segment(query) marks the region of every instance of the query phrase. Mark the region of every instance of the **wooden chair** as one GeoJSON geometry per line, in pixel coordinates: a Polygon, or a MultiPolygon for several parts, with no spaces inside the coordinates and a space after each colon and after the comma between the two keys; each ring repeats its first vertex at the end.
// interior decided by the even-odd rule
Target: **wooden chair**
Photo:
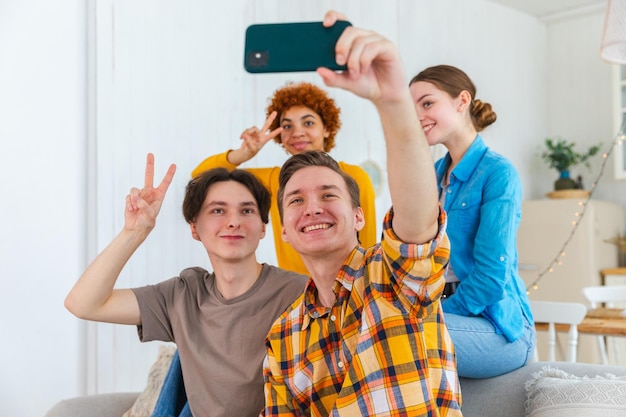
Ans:
{"type": "MultiPolygon", "coordinates": [[[[589,303],[589,307],[592,309],[603,307],[612,308],[626,308],[626,285],[609,285],[607,286],[589,286],[582,289],[583,294],[589,303]]],[[[608,364],[608,351],[607,342],[609,338],[604,336],[598,336],[597,339],[602,359],[603,364],[608,364]]],[[[615,338],[610,338],[614,341],[611,344],[615,360],[619,363],[619,350],[615,343],[615,338]]]]}
{"type": "MultiPolygon", "coordinates": [[[[578,333],[577,326],[584,318],[587,312],[586,306],[583,303],[547,301],[530,301],[530,306],[536,323],[548,323],[548,333],[549,361],[555,361],[555,351],[557,343],[556,332],[556,324],[562,324],[569,325],[567,360],[569,362],[576,362],[578,339],[578,333]]],[[[539,361],[537,346],[535,347],[534,360],[539,361]]]]}

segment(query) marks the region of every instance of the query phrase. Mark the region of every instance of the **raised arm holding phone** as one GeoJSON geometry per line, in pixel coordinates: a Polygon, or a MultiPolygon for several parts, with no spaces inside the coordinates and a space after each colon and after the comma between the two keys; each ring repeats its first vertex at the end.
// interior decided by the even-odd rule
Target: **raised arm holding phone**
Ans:
{"type": "MultiPolygon", "coordinates": [[[[291,157],[281,168],[278,197],[281,213],[283,239],[291,244],[301,256],[312,277],[304,293],[274,324],[267,338],[268,355],[264,366],[267,416],[313,415],[318,416],[401,416],[461,416],[461,398],[452,342],[445,326],[440,303],[449,251],[445,228],[446,218],[438,203],[435,173],[427,144],[406,85],[405,72],[394,44],[376,32],[348,26],[336,44],[336,63],[347,65],[348,71],[336,72],[323,67],[316,70],[327,86],[341,88],[372,102],[379,113],[386,144],[389,187],[393,206],[385,217],[382,241],[368,249],[360,246],[356,237],[363,224],[363,212],[358,203],[359,190],[353,179],[343,173],[332,158],[323,152],[309,151],[291,157]]],[[[330,11],[324,21],[329,27],[342,15],[330,11]]]]}

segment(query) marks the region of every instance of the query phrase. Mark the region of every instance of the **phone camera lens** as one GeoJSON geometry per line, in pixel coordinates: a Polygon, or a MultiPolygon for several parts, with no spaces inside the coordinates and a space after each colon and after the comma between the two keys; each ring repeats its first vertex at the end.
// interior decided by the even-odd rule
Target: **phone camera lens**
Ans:
{"type": "Polygon", "coordinates": [[[247,57],[247,65],[252,68],[259,68],[267,66],[268,60],[269,55],[267,51],[251,51],[247,57]]]}

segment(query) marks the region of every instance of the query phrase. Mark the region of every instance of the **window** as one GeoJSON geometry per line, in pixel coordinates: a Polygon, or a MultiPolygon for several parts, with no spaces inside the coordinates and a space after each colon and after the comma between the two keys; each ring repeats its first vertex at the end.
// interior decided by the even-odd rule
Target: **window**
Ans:
{"type": "Polygon", "coordinates": [[[616,96],[615,99],[615,106],[616,110],[615,115],[615,131],[622,136],[613,150],[614,155],[615,173],[615,179],[626,179],[626,147],[624,135],[624,131],[626,126],[626,65],[614,65],[614,75],[616,82],[619,87],[615,89],[616,96]]]}

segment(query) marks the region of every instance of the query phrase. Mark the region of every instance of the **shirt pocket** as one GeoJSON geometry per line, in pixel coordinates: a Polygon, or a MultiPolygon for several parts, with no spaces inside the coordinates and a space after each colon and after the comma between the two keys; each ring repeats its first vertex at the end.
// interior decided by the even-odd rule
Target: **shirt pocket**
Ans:
{"type": "Polygon", "coordinates": [[[482,200],[482,195],[481,191],[471,191],[473,192],[461,193],[458,197],[448,209],[449,223],[449,227],[454,228],[454,230],[473,234],[475,233],[480,221],[480,211],[482,200]]]}

